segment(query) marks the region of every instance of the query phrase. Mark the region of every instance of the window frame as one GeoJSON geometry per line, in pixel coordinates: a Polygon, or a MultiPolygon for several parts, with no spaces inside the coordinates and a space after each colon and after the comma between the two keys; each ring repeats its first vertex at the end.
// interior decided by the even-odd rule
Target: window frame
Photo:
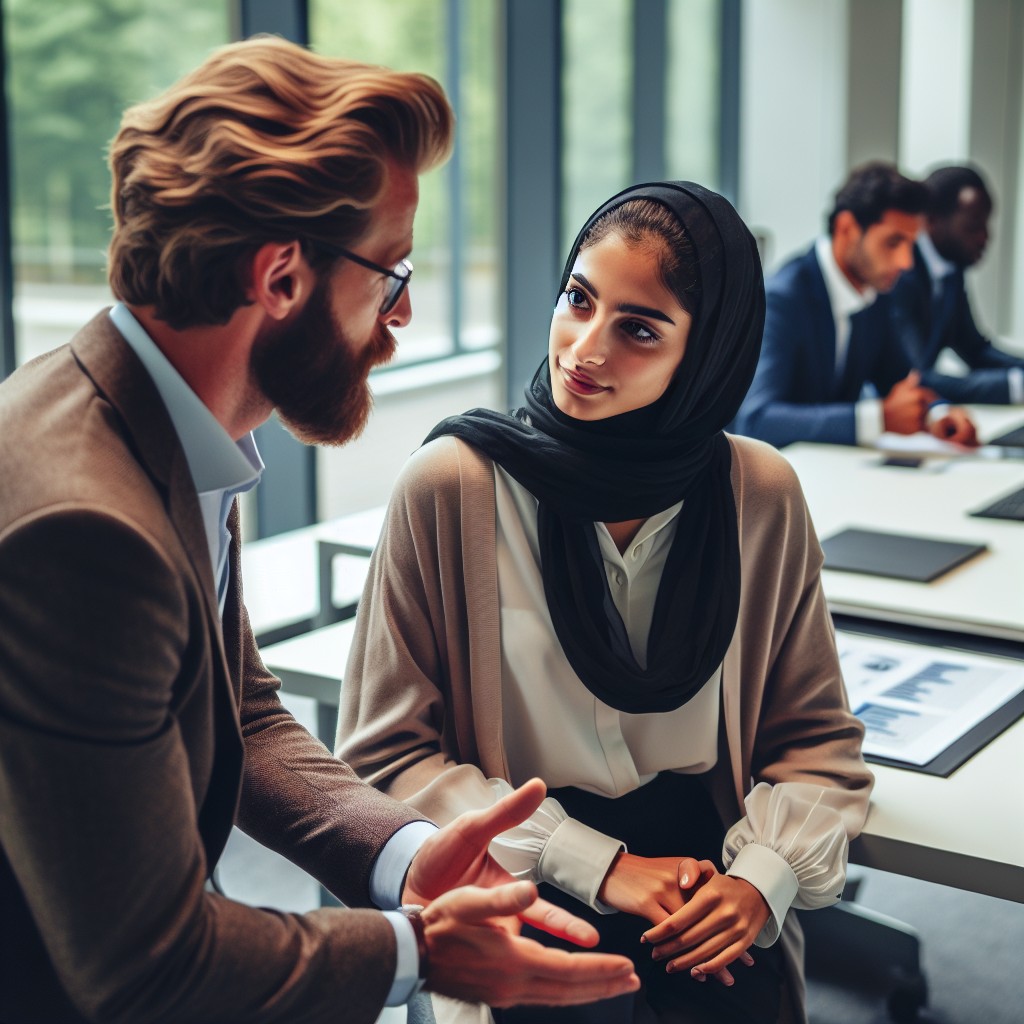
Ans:
{"type": "MultiPolygon", "coordinates": [[[[524,387],[536,368],[536,337],[547,337],[552,281],[557,281],[561,269],[562,149],[561,73],[563,0],[498,0],[499,60],[499,105],[503,119],[497,140],[501,173],[498,202],[505,214],[499,222],[498,255],[499,335],[504,341],[505,389],[510,407],[520,404],[524,387]]],[[[316,458],[312,448],[299,444],[272,419],[256,432],[268,467],[257,493],[257,535],[263,537],[315,523],[317,503],[316,458]]],[[[640,61],[635,41],[632,77],[633,95],[647,97],[644,103],[633,102],[634,126],[631,164],[635,177],[652,178],[664,174],[666,52],[663,43],[652,51],[648,44],[640,61]]],[[[741,0],[722,0],[721,62],[720,171],[722,192],[737,201],[741,0]]],[[[0,75],[0,380],[16,368],[9,120],[6,75],[0,75]]],[[[374,371],[381,376],[478,352],[463,343],[463,278],[465,211],[460,181],[464,157],[457,134],[452,158],[446,169],[452,258],[449,288],[452,346],[449,352],[374,371]]],[[[229,13],[232,38],[245,38],[259,32],[276,34],[306,46],[309,42],[309,0],[230,0],[229,13]]],[[[461,107],[460,62],[463,23],[469,0],[445,0],[445,38],[448,54],[444,84],[457,116],[461,107]]],[[[634,0],[633,23],[650,39],[651,24],[666,25],[668,0],[634,0]]],[[[4,3],[0,0],[0,72],[6,69],[4,3]]]]}

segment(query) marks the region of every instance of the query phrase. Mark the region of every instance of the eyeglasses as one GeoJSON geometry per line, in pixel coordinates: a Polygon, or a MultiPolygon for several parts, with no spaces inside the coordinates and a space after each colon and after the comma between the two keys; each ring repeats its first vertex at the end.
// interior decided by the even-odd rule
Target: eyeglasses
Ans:
{"type": "Polygon", "coordinates": [[[323,246],[332,252],[349,260],[389,278],[384,299],[379,309],[379,314],[384,315],[390,312],[399,301],[408,284],[414,269],[410,259],[401,259],[391,270],[364,258],[351,251],[339,246],[323,246]]]}

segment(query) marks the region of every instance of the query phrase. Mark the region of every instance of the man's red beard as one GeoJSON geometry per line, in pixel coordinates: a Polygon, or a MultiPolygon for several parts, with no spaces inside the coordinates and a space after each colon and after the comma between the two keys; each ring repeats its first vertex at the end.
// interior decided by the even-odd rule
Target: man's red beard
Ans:
{"type": "Polygon", "coordinates": [[[281,421],[303,443],[338,446],[360,435],[365,426],[372,407],[372,395],[368,385],[370,369],[391,360],[396,348],[395,336],[378,322],[371,341],[356,353],[353,342],[331,313],[325,282],[321,278],[300,317],[277,333],[262,339],[252,353],[251,366],[260,390],[274,406],[281,421]]]}

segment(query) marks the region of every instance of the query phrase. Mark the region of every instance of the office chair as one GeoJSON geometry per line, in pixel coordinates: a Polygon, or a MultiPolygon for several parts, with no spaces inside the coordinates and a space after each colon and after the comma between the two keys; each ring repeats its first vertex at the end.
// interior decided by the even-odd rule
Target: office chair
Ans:
{"type": "Polygon", "coordinates": [[[890,1018],[897,1024],[912,1024],[921,1020],[920,1013],[927,1005],[928,991],[927,980],[921,969],[919,936],[915,929],[895,919],[854,902],[864,878],[853,875],[847,883],[842,902],[832,907],[813,911],[797,911],[805,937],[805,971],[809,980],[815,979],[862,991],[875,992],[885,1000],[890,1018]]]}

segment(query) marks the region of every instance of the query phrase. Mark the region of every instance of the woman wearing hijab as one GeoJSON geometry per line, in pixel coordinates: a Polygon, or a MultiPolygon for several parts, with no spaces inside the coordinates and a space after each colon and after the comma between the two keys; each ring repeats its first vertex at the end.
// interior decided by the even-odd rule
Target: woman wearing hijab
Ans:
{"type": "Polygon", "coordinates": [[[511,870],[544,886],[545,894],[592,916],[605,947],[633,956],[643,982],[640,994],[571,1010],[493,1011],[497,1022],[767,1022],[804,1020],[800,930],[790,910],[836,903],[844,887],[847,843],[862,827],[872,782],[860,754],[862,728],[847,705],[819,573],[823,559],[795,475],[774,448],[722,432],[739,407],[756,366],[764,315],[763,280],[754,240],[727,200],[691,182],[664,182],[627,189],[604,204],[580,231],[565,267],[552,320],[548,354],[526,392],[526,405],[509,416],[478,409],[440,423],[402,472],[371,567],[341,697],[338,753],[368,781],[442,823],[535,775],[545,779],[550,795],[532,819],[497,840],[492,851],[511,870]]]}

